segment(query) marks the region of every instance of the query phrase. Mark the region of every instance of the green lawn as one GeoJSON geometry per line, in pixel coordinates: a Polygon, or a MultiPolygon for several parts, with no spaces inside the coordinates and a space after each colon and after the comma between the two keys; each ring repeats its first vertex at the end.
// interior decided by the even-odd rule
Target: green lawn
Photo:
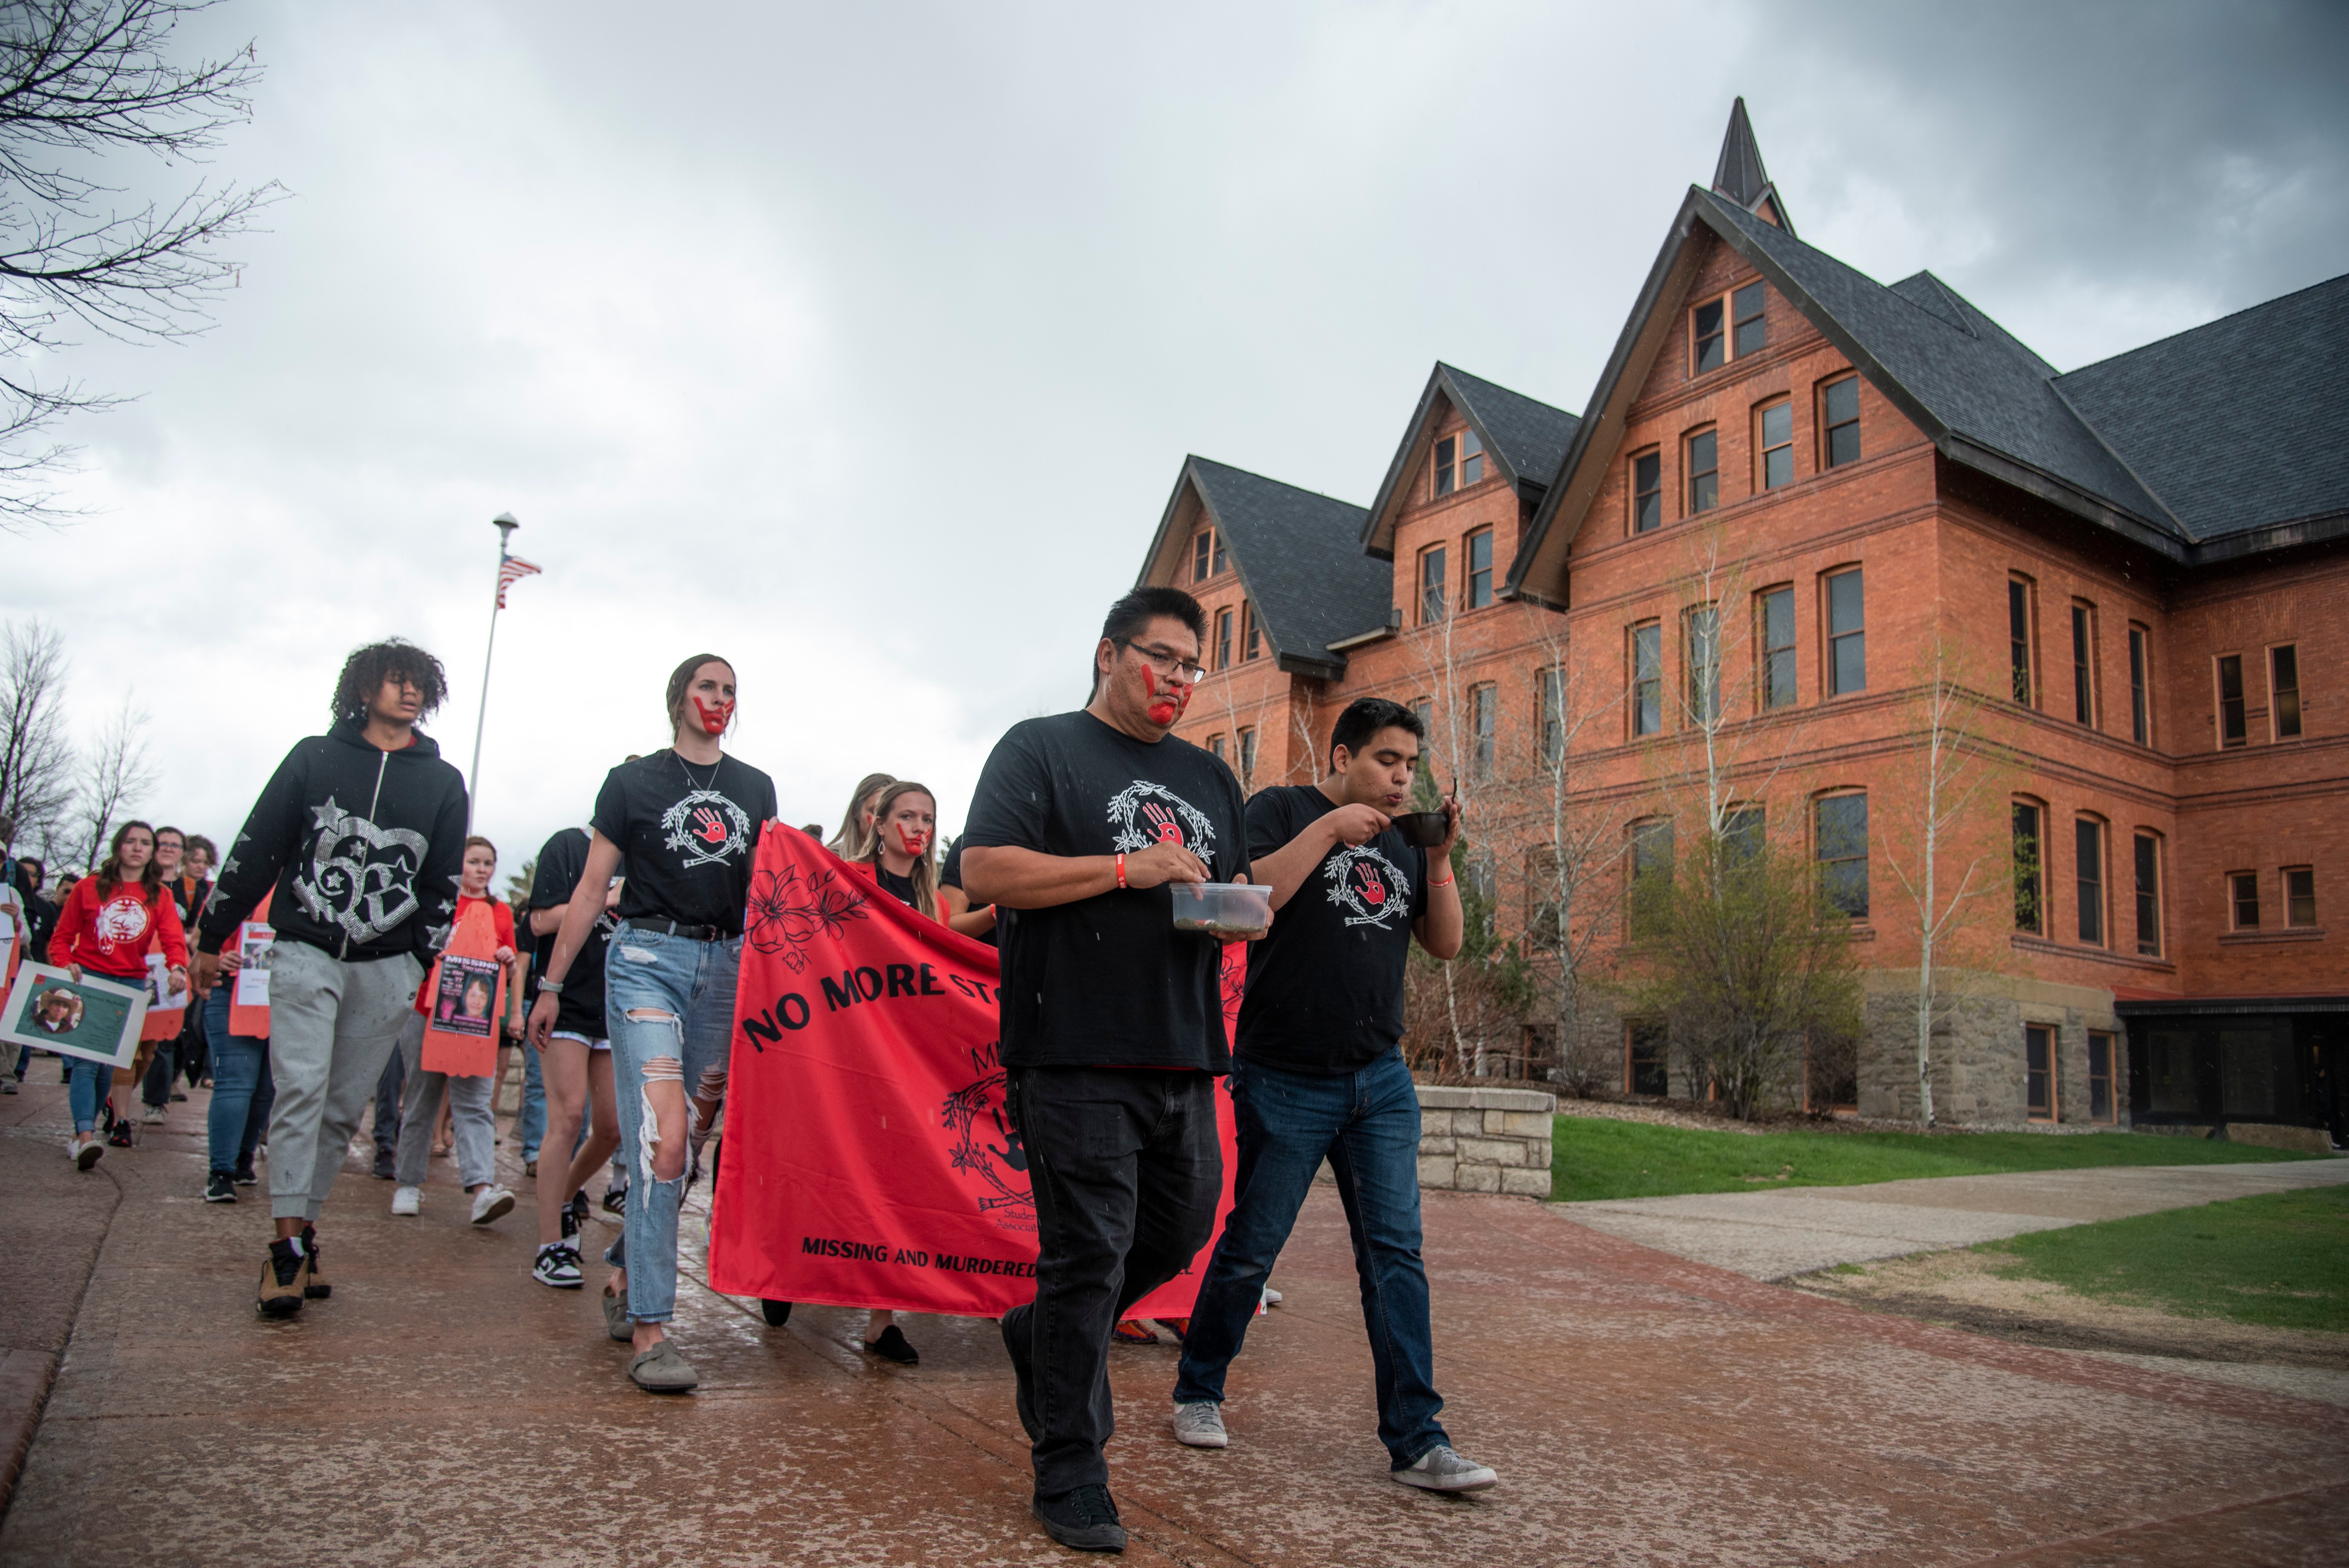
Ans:
{"type": "Polygon", "coordinates": [[[1552,1200],[1566,1201],[1758,1190],[1783,1186],[1857,1184],[1901,1179],[2122,1165],[2172,1165],[2282,1161],[2313,1157],[2205,1140],[2119,1132],[2075,1135],[1994,1132],[1957,1135],[1794,1131],[1747,1135],[1560,1115],[1554,1119],[1552,1200]]]}
{"type": "Polygon", "coordinates": [[[1977,1250],[2011,1255],[2015,1261],[1997,1272],[2054,1282],[2079,1293],[2195,1316],[2214,1316],[2281,1328],[2349,1331],[2349,1188],[2330,1187],[2265,1195],[2016,1237],[1977,1250]]]}

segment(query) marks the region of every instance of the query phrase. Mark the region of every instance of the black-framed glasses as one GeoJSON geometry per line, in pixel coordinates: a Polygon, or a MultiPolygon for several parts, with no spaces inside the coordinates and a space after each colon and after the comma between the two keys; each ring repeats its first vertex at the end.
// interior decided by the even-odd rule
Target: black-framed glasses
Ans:
{"type": "Polygon", "coordinates": [[[1145,645],[1128,640],[1122,640],[1120,645],[1131,648],[1163,673],[1184,684],[1195,684],[1203,679],[1207,671],[1204,665],[1185,656],[1174,650],[1145,645]]]}

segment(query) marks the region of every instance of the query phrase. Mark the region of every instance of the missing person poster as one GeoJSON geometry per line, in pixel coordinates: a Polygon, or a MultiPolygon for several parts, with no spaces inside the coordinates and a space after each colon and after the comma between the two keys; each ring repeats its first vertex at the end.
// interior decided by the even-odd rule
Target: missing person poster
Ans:
{"type": "Polygon", "coordinates": [[[441,1032],[480,1039],[490,1038],[495,1025],[494,1009],[501,967],[494,960],[444,954],[437,972],[438,984],[431,1012],[432,1027],[441,1032]]]}
{"type": "Polygon", "coordinates": [[[65,1055],[103,1061],[119,1068],[130,1067],[138,1047],[149,999],[149,987],[86,977],[75,982],[67,970],[27,962],[21,966],[0,1015],[0,1040],[65,1055]]]}
{"type": "Polygon", "coordinates": [[[173,1038],[181,1032],[191,994],[184,986],[174,991],[170,985],[168,958],[162,953],[150,951],[148,956],[148,1005],[141,1032],[142,1041],[160,1041],[173,1038]]]}
{"type": "Polygon", "coordinates": [[[266,1007],[269,1004],[270,964],[274,933],[269,925],[247,923],[240,927],[238,937],[239,965],[232,1003],[238,1006],[266,1007]]]}

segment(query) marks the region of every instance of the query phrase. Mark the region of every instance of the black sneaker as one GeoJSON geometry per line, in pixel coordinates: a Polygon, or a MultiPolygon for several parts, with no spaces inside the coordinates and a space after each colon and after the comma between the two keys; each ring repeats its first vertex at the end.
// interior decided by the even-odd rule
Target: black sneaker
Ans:
{"type": "Polygon", "coordinates": [[[236,1171],[233,1179],[235,1185],[248,1187],[257,1185],[257,1173],[250,1167],[245,1167],[236,1171]]]}
{"type": "Polygon", "coordinates": [[[372,1174],[375,1179],[389,1181],[396,1180],[396,1167],[394,1155],[378,1152],[372,1165],[372,1174]]]}
{"type": "Polygon", "coordinates": [[[203,1196],[204,1201],[209,1203],[233,1203],[238,1202],[231,1176],[228,1172],[213,1171],[209,1175],[203,1196]]]}
{"type": "Polygon", "coordinates": [[[131,1128],[133,1124],[126,1118],[116,1118],[108,1139],[109,1144],[113,1147],[127,1149],[135,1147],[131,1128]]]}
{"type": "Polygon", "coordinates": [[[583,1188],[574,1193],[567,1208],[572,1217],[572,1233],[576,1233],[577,1230],[585,1223],[591,1213],[591,1204],[583,1188]]]}
{"type": "Polygon", "coordinates": [[[189,1097],[186,1093],[174,1091],[171,1094],[170,1099],[172,1102],[186,1102],[189,1097]]]}
{"type": "Polygon", "coordinates": [[[582,1288],[584,1281],[580,1267],[578,1248],[559,1242],[541,1245],[536,1253],[532,1273],[537,1282],[553,1288],[575,1290],[582,1288]]]}
{"type": "Polygon", "coordinates": [[[862,1342],[864,1352],[898,1365],[906,1366],[918,1365],[918,1353],[906,1339],[898,1326],[893,1323],[877,1336],[862,1342]]]}
{"type": "Polygon", "coordinates": [[[112,1100],[109,1095],[102,1100],[99,1110],[98,1130],[102,1131],[111,1131],[116,1124],[116,1118],[112,1100]]]}
{"type": "Polygon", "coordinates": [[[1129,1541],[1107,1487],[1092,1483],[1054,1498],[1036,1497],[1031,1501],[1031,1511],[1058,1543],[1078,1550],[1123,1553],[1129,1541]]]}
{"type": "Polygon", "coordinates": [[[788,1324],[793,1306],[792,1302],[767,1299],[761,1299],[761,1311],[764,1321],[769,1327],[782,1327],[788,1324]]]}
{"type": "Polygon", "coordinates": [[[605,1212],[616,1215],[625,1215],[627,1188],[623,1184],[615,1184],[608,1187],[601,1201],[601,1206],[605,1212]]]}
{"type": "Polygon", "coordinates": [[[573,1243],[579,1232],[579,1219],[573,1207],[566,1204],[560,1212],[561,1234],[562,1241],[566,1243],[573,1243]]]}

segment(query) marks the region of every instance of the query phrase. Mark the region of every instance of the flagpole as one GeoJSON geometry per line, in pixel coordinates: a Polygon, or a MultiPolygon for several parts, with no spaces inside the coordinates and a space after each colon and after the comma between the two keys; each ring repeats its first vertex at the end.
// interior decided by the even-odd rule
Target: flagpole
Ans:
{"type": "MultiPolygon", "coordinates": [[[[493,606],[484,662],[484,671],[471,769],[467,778],[467,831],[471,832],[479,790],[480,760],[486,717],[486,708],[498,612],[502,606],[503,583],[500,580],[493,596],[493,606]]],[[[492,521],[500,532],[499,561],[501,575],[507,558],[512,532],[521,525],[511,512],[502,512],[492,521]]]]}

